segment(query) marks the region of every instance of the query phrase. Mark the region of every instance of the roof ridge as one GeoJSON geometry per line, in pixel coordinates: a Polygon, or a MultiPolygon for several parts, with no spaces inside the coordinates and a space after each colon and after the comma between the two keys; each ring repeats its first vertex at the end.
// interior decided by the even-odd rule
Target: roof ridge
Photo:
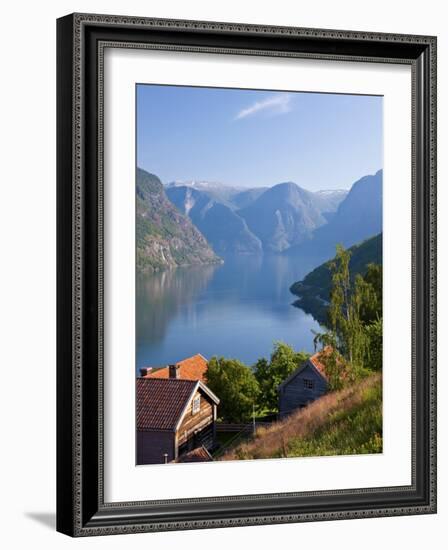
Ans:
{"type": "Polygon", "coordinates": [[[137,376],[137,379],[141,380],[150,381],[168,382],[185,383],[195,384],[196,382],[195,380],[178,378],[162,378],[143,376],[137,376]]]}

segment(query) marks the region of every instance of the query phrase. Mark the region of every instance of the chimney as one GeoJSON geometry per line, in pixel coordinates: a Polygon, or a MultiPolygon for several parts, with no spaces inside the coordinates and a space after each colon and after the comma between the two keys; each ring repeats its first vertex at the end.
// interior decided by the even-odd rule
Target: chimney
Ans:
{"type": "Polygon", "coordinates": [[[144,368],[140,368],[140,376],[143,377],[144,377],[152,371],[152,367],[142,367],[144,368]]]}
{"type": "Polygon", "coordinates": [[[169,378],[176,379],[180,378],[179,365],[175,364],[170,364],[169,367],[169,378]]]}

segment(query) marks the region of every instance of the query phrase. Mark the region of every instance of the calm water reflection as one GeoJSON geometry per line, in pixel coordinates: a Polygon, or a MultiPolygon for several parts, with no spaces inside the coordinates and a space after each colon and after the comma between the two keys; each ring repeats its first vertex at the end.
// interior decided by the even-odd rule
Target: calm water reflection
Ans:
{"type": "Polygon", "coordinates": [[[294,299],[288,290],[292,283],[303,278],[318,262],[310,258],[302,259],[279,256],[227,256],[223,265],[205,266],[175,269],[137,278],[136,314],[137,318],[137,367],[168,364],[200,352],[207,358],[217,355],[237,358],[248,364],[252,364],[260,357],[268,357],[276,340],[287,342],[296,349],[313,350],[313,335],[311,331],[320,329],[318,323],[309,315],[291,305],[294,299]]]}

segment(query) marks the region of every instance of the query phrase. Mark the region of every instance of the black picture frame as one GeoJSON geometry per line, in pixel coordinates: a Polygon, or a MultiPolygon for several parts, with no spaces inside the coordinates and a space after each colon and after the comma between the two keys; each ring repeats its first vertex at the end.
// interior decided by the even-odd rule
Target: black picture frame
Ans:
{"type": "Polygon", "coordinates": [[[72,14],[57,20],[57,328],[57,530],[70,536],[81,536],[248,525],[436,513],[436,37],[222,23],[86,14],[72,14]],[[412,67],[412,112],[413,142],[412,165],[413,220],[412,249],[412,332],[412,482],[410,486],[363,489],[203,498],[163,501],[128,502],[104,503],[103,480],[102,408],[103,400],[103,205],[102,158],[102,57],[104,49],[110,43],[124,47],[154,46],[181,50],[293,57],[387,63],[405,63],[412,67]]]}

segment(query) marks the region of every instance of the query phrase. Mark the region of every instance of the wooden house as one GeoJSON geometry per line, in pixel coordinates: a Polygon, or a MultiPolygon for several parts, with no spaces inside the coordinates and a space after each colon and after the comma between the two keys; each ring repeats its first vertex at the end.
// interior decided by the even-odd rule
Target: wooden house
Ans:
{"type": "Polygon", "coordinates": [[[313,355],[298,368],[287,378],[283,382],[278,388],[279,400],[279,413],[281,417],[289,414],[295,410],[305,406],[325,394],[328,389],[328,380],[325,371],[325,367],[321,359],[323,353],[328,353],[328,349],[313,355]]]}
{"type": "Polygon", "coordinates": [[[175,378],[187,380],[199,380],[206,384],[206,374],[208,366],[208,362],[206,358],[200,354],[197,354],[193,356],[182,360],[174,364],[161,367],[149,367],[141,368],[140,371],[141,376],[145,378],[175,378]]]}
{"type": "Polygon", "coordinates": [[[199,380],[185,380],[177,378],[167,378],[139,377],[136,382],[137,464],[157,464],[176,461],[185,454],[202,447],[208,452],[215,447],[217,408],[219,400],[204,383],[199,380]]]}

